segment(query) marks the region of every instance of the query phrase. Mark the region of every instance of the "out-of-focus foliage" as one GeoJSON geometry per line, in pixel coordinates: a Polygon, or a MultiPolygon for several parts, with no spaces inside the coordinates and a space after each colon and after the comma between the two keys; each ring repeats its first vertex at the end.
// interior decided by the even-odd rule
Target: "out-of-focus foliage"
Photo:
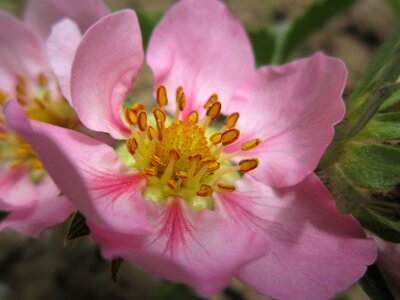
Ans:
{"type": "Polygon", "coordinates": [[[282,63],[287,61],[294,50],[311,35],[319,30],[334,16],[341,12],[352,4],[355,0],[320,0],[309,6],[304,14],[288,22],[277,24],[272,24],[271,26],[254,31],[249,32],[250,37],[256,57],[257,65],[262,65],[272,63],[282,63]]]}
{"type": "Polygon", "coordinates": [[[66,241],[70,241],[77,238],[82,236],[87,235],[91,232],[90,231],[86,223],[85,218],[79,211],[77,211],[70,217],[70,221],[67,230],[66,238],[65,239],[66,241]]]}
{"type": "Polygon", "coordinates": [[[393,11],[397,16],[400,20],[400,1],[398,0],[386,0],[386,1],[390,7],[391,7],[393,11]]]}
{"type": "Polygon", "coordinates": [[[158,288],[150,298],[149,296],[149,300],[161,300],[165,299],[184,300],[198,300],[202,299],[200,298],[193,293],[189,288],[183,285],[165,282],[159,289],[158,288]]]}

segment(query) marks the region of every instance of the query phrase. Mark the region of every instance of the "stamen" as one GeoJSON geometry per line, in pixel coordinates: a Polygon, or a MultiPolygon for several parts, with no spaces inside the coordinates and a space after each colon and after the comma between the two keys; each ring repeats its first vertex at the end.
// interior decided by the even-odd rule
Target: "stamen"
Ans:
{"type": "Polygon", "coordinates": [[[157,121],[165,122],[166,120],[166,116],[165,112],[161,109],[157,108],[154,108],[153,110],[153,114],[157,123],[157,121]]]}
{"type": "Polygon", "coordinates": [[[170,160],[166,169],[161,179],[164,181],[166,181],[171,178],[173,171],[175,162],[180,159],[180,157],[179,153],[175,150],[170,150],[169,155],[170,160]]]}
{"type": "Polygon", "coordinates": [[[157,169],[153,168],[143,168],[142,170],[143,174],[149,177],[153,177],[157,175],[158,173],[157,169]]]}
{"type": "Polygon", "coordinates": [[[138,126],[140,130],[144,132],[146,130],[147,126],[147,116],[145,111],[140,111],[139,115],[138,116],[138,126]]]}
{"type": "Polygon", "coordinates": [[[155,167],[161,167],[165,165],[160,158],[156,155],[152,155],[150,160],[151,164],[155,167]]]}
{"type": "Polygon", "coordinates": [[[224,192],[232,192],[236,190],[236,187],[232,185],[226,183],[222,183],[221,182],[217,183],[217,191],[224,192]]]}
{"type": "Polygon", "coordinates": [[[259,161],[258,158],[250,158],[248,159],[244,159],[239,162],[240,170],[241,172],[245,173],[254,169],[259,165],[259,161]]]}
{"type": "Polygon", "coordinates": [[[195,111],[193,111],[188,115],[187,120],[190,124],[196,124],[198,121],[198,113],[195,111]]]}
{"type": "Polygon", "coordinates": [[[212,94],[214,95],[211,95],[209,99],[206,102],[203,107],[204,107],[204,109],[208,110],[214,103],[218,102],[218,95],[216,94],[212,94]]]}
{"type": "Polygon", "coordinates": [[[42,88],[47,86],[48,82],[46,75],[43,73],[39,73],[39,74],[36,79],[39,86],[42,87],[42,88]]]}
{"type": "Polygon", "coordinates": [[[138,144],[135,138],[131,137],[131,139],[130,137],[126,143],[126,145],[128,152],[132,154],[133,155],[135,155],[136,149],[138,148],[138,144]]]}
{"type": "Polygon", "coordinates": [[[166,90],[165,86],[160,86],[157,90],[157,102],[160,107],[163,107],[167,105],[168,103],[167,93],[166,90]]]}
{"type": "Polygon", "coordinates": [[[238,139],[240,134],[239,130],[232,128],[233,129],[229,129],[223,133],[222,132],[221,141],[223,146],[226,146],[233,143],[234,142],[238,139]]]}
{"type": "Polygon", "coordinates": [[[147,128],[147,133],[150,140],[153,140],[156,135],[157,134],[155,129],[150,125],[147,128]]]}
{"type": "Polygon", "coordinates": [[[241,145],[241,149],[242,151],[246,151],[254,148],[258,146],[261,142],[261,140],[257,138],[258,139],[255,139],[245,142],[241,145]]]}
{"type": "Polygon", "coordinates": [[[208,108],[206,114],[210,119],[214,121],[219,116],[221,109],[221,103],[219,102],[215,102],[208,108]]]}
{"type": "Polygon", "coordinates": [[[210,137],[210,141],[215,145],[216,145],[220,143],[222,138],[222,134],[220,133],[216,133],[214,134],[210,137]]]}
{"type": "Polygon", "coordinates": [[[212,187],[210,185],[206,184],[201,184],[200,188],[197,192],[196,194],[201,197],[206,197],[211,195],[213,191],[212,187]]]}
{"type": "Polygon", "coordinates": [[[231,114],[225,119],[224,124],[224,126],[229,129],[233,128],[236,124],[239,118],[239,113],[236,112],[231,114]]]}

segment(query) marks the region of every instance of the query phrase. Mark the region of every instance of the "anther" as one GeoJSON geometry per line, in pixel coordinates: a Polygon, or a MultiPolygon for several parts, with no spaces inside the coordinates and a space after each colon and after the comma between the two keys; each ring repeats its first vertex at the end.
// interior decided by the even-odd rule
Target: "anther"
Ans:
{"type": "Polygon", "coordinates": [[[157,102],[160,107],[163,107],[167,105],[168,103],[167,93],[166,90],[165,86],[161,85],[157,90],[157,102]]]}
{"type": "Polygon", "coordinates": [[[199,189],[196,193],[197,195],[201,197],[205,197],[210,196],[213,192],[213,190],[211,186],[207,184],[201,184],[201,185],[199,189]]]}
{"type": "Polygon", "coordinates": [[[242,151],[246,151],[254,148],[258,146],[261,142],[261,140],[257,138],[258,139],[254,139],[246,142],[241,145],[241,149],[242,151]]]}
{"type": "Polygon", "coordinates": [[[208,170],[207,168],[208,173],[211,173],[219,169],[220,167],[220,163],[215,161],[216,162],[213,162],[208,165],[208,170]]]}
{"type": "Polygon", "coordinates": [[[39,86],[43,88],[44,86],[45,88],[48,82],[47,78],[44,73],[40,73],[37,77],[36,80],[39,86]]]}
{"type": "Polygon", "coordinates": [[[153,140],[156,135],[157,134],[155,129],[150,125],[147,128],[147,134],[150,140],[153,140]]]}
{"type": "Polygon", "coordinates": [[[221,103],[219,102],[215,102],[208,108],[206,114],[211,120],[215,120],[219,115],[221,110],[221,103]]]}
{"type": "Polygon", "coordinates": [[[179,155],[178,151],[174,150],[170,150],[169,154],[169,158],[171,159],[178,160],[180,159],[180,155],[179,155]]]}
{"type": "Polygon", "coordinates": [[[218,102],[218,95],[216,94],[212,94],[206,102],[203,107],[207,110],[215,103],[218,102]]]}
{"type": "Polygon", "coordinates": [[[217,133],[213,134],[210,138],[211,143],[215,145],[216,145],[221,142],[222,136],[222,134],[220,133],[217,133]]]}
{"type": "Polygon", "coordinates": [[[188,115],[187,120],[190,124],[196,124],[198,121],[198,113],[195,111],[193,111],[188,115]]]}
{"type": "Polygon", "coordinates": [[[179,187],[178,183],[174,180],[173,179],[169,179],[168,181],[167,179],[167,183],[168,187],[172,190],[175,190],[179,188],[179,187]]]}
{"type": "Polygon", "coordinates": [[[0,105],[3,105],[7,99],[8,97],[7,91],[6,93],[4,90],[0,90],[0,105]]]}
{"type": "Polygon", "coordinates": [[[143,174],[150,177],[156,176],[158,172],[157,169],[153,168],[146,168],[142,169],[143,174]]]}
{"type": "Polygon", "coordinates": [[[232,185],[225,183],[219,183],[221,182],[217,183],[218,191],[225,192],[232,192],[236,190],[236,187],[232,185]]]}
{"type": "Polygon", "coordinates": [[[254,169],[259,165],[259,161],[258,158],[251,158],[247,159],[244,159],[239,162],[240,171],[244,173],[245,173],[254,169]]]}
{"type": "Polygon", "coordinates": [[[222,132],[221,141],[223,146],[226,146],[233,143],[234,142],[238,139],[240,134],[239,130],[232,128],[233,129],[229,129],[223,133],[222,132]]]}
{"type": "Polygon", "coordinates": [[[176,175],[179,179],[183,180],[188,178],[189,177],[187,173],[182,171],[178,171],[177,173],[176,171],[176,175]]]}
{"type": "Polygon", "coordinates": [[[141,131],[145,131],[147,127],[147,116],[145,111],[140,111],[138,117],[138,126],[141,131]]]}
{"type": "Polygon", "coordinates": [[[150,159],[151,164],[156,167],[163,166],[164,166],[164,163],[162,161],[157,155],[153,154],[150,159]]]}
{"type": "Polygon", "coordinates": [[[135,125],[137,122],[137,115],[135,110],[134,109],[130,107],[126,107],[124,110],[124,115],[125,119],[129,124],[130,125],[135,125]]]}
{"type": "Polygon", "coordinates": [[[133,155],[135,154],[137,147],[138,149],[138,144],[135,138],[132,137],[127,140],[126,145],[128,152],[133,155]]]}
{"type": "Polygon", "coordinates": [[[233,128],[236,124],[239,118],[239,113],[236,112],[231,114],[225,119],[224,124],[224,126],[229,129],[233,128]]]}
{"type": "Polygon", "coordinates": [[[177,91],[176,92],[176,100],[179,110],[182,111],[184,110],[185,103],[186,101],[184,92],[182,87],[178,87],[177,91]]]}
{"type": "Polygon", "coordinates": [[[162,109],[156,108],[153,109],[153,114],[157,122],[158,121],[165,122],[166,120],[166,116],[165,112],[162,109]]]}

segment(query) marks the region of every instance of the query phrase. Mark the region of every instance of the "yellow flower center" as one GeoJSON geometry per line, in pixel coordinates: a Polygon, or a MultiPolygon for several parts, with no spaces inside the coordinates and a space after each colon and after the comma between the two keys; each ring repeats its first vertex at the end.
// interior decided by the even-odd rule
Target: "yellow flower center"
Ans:
{"type": "MultiPolygon", "coordinates": [[[[77,126],[78,122],[77,116],[66,100],[61,96],[52,95],[51,88],[45,75],[40,73],[37,77],[35,82],[28,86],[26,79],[22,75],[17,76],[14,94],[17,101],[23,108],[29,118],[68,128],[73,128],[77,126]]],[[[38,156],[30,144],[21,137],[8,129],[4,123],[4,117],[2,113],[2,107],[10,97],[6,91],[0,89],[0,161],[7,163],[10,168],[24,168],[32,175],[32,179],[37,180],[41,179],[44,173],[41,163],[38,156]]]]}
{"type": "Polygon", "coordinates": [[[239,130],[234,128],[239,117],[239,113],[234,113],[226,117],[224,123],[219,130],[211,129],[210,123],[216,120],[220,114],[221,105],[216,94],[212,95],[204,105],[205,111],[204,117],[200,120],[196,111],[192,111],[184,120],[179,117],[185,106],[185,94],[181,87],[176,90],[176,110],[173,118],[167,118],[164,108],[168,103],[165,87],[161,86],[157,91],[157,107],[153,109],[154,127],[148,123],[148,117],[143,103],[136,103],[124,109],[125,119],[131,130],[131,136],[126,142],[126,148],[133,157],[137,168],[147,177],[147,185],[143,194],[145,199],[158,202],[164,201],[170,196],[176,196],[184,199],[196,210],[213,208],[212,192],[231,192],[236,189],[232,182],[239,177],[239,172],[245,173],[257,167],[259,163],[258,158],[249,158],[240,161],[238,165],[234,165],[230,159],[240,154],[259,145],[261,141],[256,139],[243,143],[240,150],[234,153],[225,153],[224,148],[233,143],[239,138],[239,130]]]}

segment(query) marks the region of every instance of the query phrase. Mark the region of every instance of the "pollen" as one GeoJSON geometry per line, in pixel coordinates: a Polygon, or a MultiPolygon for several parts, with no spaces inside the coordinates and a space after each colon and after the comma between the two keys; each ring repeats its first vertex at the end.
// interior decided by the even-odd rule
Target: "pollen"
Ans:
{"type": "Polygon", "coordinates": [[[199,117],[199,112],[195,111],[189,112],[183,115],[186,103],[186,96],[182,87],[178,87],[175,94],[176,109],[172,116],[168,116],[164,109],[169,102],[165,86],[160,86],[157,91],[156,96],[157,107],[153,108],[149,116],[143,103],[136,103],[124,109],[123,114],[131,132],[131,136],[126,142],[126,148],[135,160],[136,166],[143,174],[147,180],[147,186],[143,193],[145,199],[160,202],[165,200],[170,196],[181,197],[196,210],[208,208],[213,209],[213,192],[234,192],[236,188],[233,182],[239,178],[238,173],[246,173],[256,168],[260,161],[256,158],[247,158],[240,161],[237,165],[233,163],[232,158],[256,147],[262,142],[259,138],[245,142],[238,146],[239,151],[226,153],[225,147],[234,143],[240,138],[240,131],[235,127],[239,118],[239,113],[235,112],[227,116],[219,129],[214,125],[221,113],[222,106],[217,94],[213,94],[205,101],[203,117],[199,117]]]}

